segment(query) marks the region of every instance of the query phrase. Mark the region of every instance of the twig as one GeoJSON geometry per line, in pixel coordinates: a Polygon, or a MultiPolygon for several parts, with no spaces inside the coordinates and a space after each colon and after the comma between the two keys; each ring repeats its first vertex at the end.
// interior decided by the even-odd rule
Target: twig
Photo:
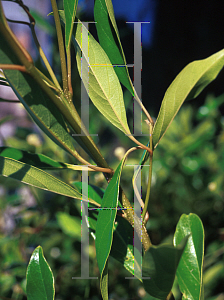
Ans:
{"type": "Polygon", "coordinates": [[[59,50],[61,63],[62,78],[63,86],[63,90],[66,97],[67,99],[68,95],[68,82],[67,71],[65,54],[64,43],[61,26],[58,10],[56,0],[51,0],[51,4],[52,6],[56,29],[58,41],[59,50]]]}

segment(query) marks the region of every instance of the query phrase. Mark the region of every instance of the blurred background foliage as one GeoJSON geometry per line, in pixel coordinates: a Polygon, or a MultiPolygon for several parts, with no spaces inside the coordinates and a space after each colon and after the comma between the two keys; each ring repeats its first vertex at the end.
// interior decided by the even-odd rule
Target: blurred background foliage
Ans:
{"type": "MultiPolygon", "coordinates": [[[[224,150],[224,117],[223,70],[218,79],[207,88],[198,99],[185,103],[154,153],[152,190],[150,199],[148,228],[153,244],[165,242],[171,243],[176,225],[182,213],[197,213],[202,220],[205,230],[205,251],[204,272],[205,300],[224,299],[224,150]]],[[[79,277],[81,273],[80,257],[81,253],[80,232],[80,202],[69,198],[33,188],[4,177],[0,177],[0,296],[20,300],[26,299],[25,292],[25,281],[26,269],[33,250],[40,244],[43,248],[45,256],[54,273],[57,300],[79,300],[84,299],[95,300],[100,299],[99,280],[72,280],[72,277],[79,277]]],[[[171,0],[168,7],[163,1],[156,6],[153,36],[149,48],[143,48],[143,101],[155,118],[165,90],[180,70],[192,60],[206,57],[223,48],[223,31],[217,30],[224,22],[219,17],[218,1],[208,1],[204,1],[199,15],[198,2],[188,1],[188,8],[171,0]]],[[[8,146],[29,151],[33,153],[42,153],[56,160],[71,163],[77,163],[43,134],[31,121],[19,104],[1,104],[0,137],[1,146],[8,146]]],[[[93,137],[109,164],[115,168],[126,150],[134,145],[120,132],[109,124],[91,104],[90,115],[90,134],[98,133],[98,137],[93,137]]],[[[112,257],[109,263],[109,291],[111,300],[153,300],[145,292],[139,281],[124,279],[130,276],[112,257]]],[[[34,9],[37,21],[46,34],[51,34],[50,59],[60,80],[60,67],[55,35],[50,21],[46,22],[39,18],[39,12],[34,9]]],[[[133,58],[133,32],[120,17],[118,22],[128,62],[133,58]]],[[[129,198],[133,198],[131,182],[134,167],[126,166],[122,174],[121,182],[129,198]]],[[[81,173],[68,170],[63,170],[53,174],[69,183],[81,180],[81,173]]],[[[94,240],[90,236],[90,276],[99,276],[95,255],[94,240]]],[[[90,172],[89,182],[102,188],[106,188],[106,183],[102,174],[90,172]]],[[[129,93],[124,90],[124,95],[129,124],[132,124],[132,99],[129,93]]],[[[80,81],[74,65],[73,73],[74,99],[80,99],[80,81]]],[[[86,11],[81,6],[79,12],[81,20],[91,20],[88,8],[91,1],[85,1],[86,11]]],[[[145,196],[148,168],[144,167],[142,171],[142,199],[145,196]]],[[[136,151],[128,158],[127,165],[137,164],[142,152],[136,151]]],[[[181,299],[176,283],[173,291],[177,299],[181,299]]],[[[41,68],[41,62],[37,56],[36,64],[41,68]]],[[[146,144],[148,141],[144,136],[139,139],[146,144]]],[[[143,133],[148,131],[143,121],[143,133]]],[[[80,100],[75,105],[80,107],[80,100]]],[[[94,28],[90,27],[95,35],[94,28]]],[[[81,149],[76,145],[81,154],[81,149]]]]}

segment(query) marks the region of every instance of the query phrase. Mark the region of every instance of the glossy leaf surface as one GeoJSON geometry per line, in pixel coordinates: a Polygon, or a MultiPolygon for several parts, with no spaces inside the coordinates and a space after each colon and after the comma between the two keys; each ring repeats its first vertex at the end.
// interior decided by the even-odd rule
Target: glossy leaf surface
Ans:
{"type": "Polygon", "coordinates": [[[155,149],[156,147],[170,125],[175,116],[179,110],[184,101],[196,98],[205,87],[216,78],[219,73],[223,67],[224,63],[224,50],[222,50],[205,59],[196,61],[195,61],[187,65],[177,76],[167,90],[163,99],[159,114],[154,127],[153,134],[153,144],[155,149]]]}
{"type": "MultiPolygon", "coordinates": [[[[81,58],[87,62],[89,67],[89,76],[83,76],[82,79],[85,86],[93,103],[102,114],[115,126],[125,133],[130,135],[130,131],[127,122],[126,113],[121,86],[113,67],[108,57],[103,49],[92,36],[89,32],[89,58],[87,53],[82,50],[82,32],[88,32],[84,25],[81,22],[77,24],[75,39],[75,45],[77,52],[76,59],[77,57],[77,64],[80,75],[81,73],[81,58]]],[[[88,69],[84,73],[88,74],[88,69]]]]}
{"type": "MultiPolygon", "coordinates": [[[[113,233],[115,224],[114,223],[117,211],[118,200],[119,190],[119,186],[121,173],[125,159],[123,159],[118,166],[106,190],[102,201],[101,208],[98,215],[96,227],[96,239],[95,243],[96,249],[96,255],[99,269],[101,276],[101,284],[105,285],[105,275],[107,278],[107,273],[105,268],[111,249],[113,237],[113,233]]],[[[101,287],[102,296],[105,295],[105,290],[103,294],[102,285],[101,287]]]]}
{"type": "Polygon", "coordinates": [[[69,49],[70,47],[72,34],[76,13],[78,2],[78,0],[63,0],[64,4],[65,22],[65,43],[66,49],[69,49]]]}
{"type": "Polygon", "coordinates": [[[197,215],[193,214],[188,214],[190,215],[183,214],[180,219],[177,225],[175,234],[174,239],[174,244],[177,245],[181,241],[183,237],[190,234],[185,250],[182,256],[176,273],[180,289],[183,294],[182,299],[185,300],[198,300],[203,299],[202,282],[203,275],[202,274],[204,254],[204,232],[203,225],[200,219],[197,215]]]}
{"type": "MultiPolygon", "coordinates": [[[[111,249],[110,255],[117,260],[133,275],[134,269],[134,261],[137,267],[137,262],[134,257],[133,250],[133,228],[127,220],[122,217],[117,215],[116,218],[116,223],[113,234],[113,241],[111,249]]],[[[97,186],[89,185],[89,189],[88,194],[89,198],[94,199],[97,203],[101,204],[104,192],[104,191],[98,188],[97,186]]],[[[89,210],[89,224],[92,235],[95,240],[95,235],[98,213],[100,210],[98,207],[97,209],[89,210]]],[[[73,183],[80,193],[83,192],[81,188],[82,184],[81,182],[75,182],[73,183]]],[[[138,278],[138,273],[134,276],[138,278]]],[[[140,271],[140,265],[139,268],[140,271]]]]}
{"type": "Polygon", "coordinates": [[[143,258],[143,265],[142,269],[144,289],[152,296],[164,300],[170,292],[172,288],[175,277],[177,267],[187,242],[188,237],[186,237],[182,240],[181,244],[176,247],[168,245],[151,246],[145,254],[143,258]],[[149,279],[144,279],[145,276],[149,279]]]}
{"type": "MultiPolygon", "coordinates": [[[[73,187],[67,184],[42,170],[32,166],[10,158],[0,156],[0,175],[1,175],[15,179],[32,186],[49,191],[60,194],[70,197],[80,199],[82,198],[82,195],[73,187]]],[[[89,198],[89,201],[97,205],[95,201],[89,198]]]]}
{"type": "Polygon", "coordinates": [[[128,70],[126,66],[126,62],[120,40],[119,35],[116,24],[112,3],[109,3],[108,8],[105,2],[110,2],[112,1],[100,0],[96,0],[94,4],[94,18],[96,22],[97,33],[99,38],[100,44],[106,53],[110,60],[113,65],[117,65],[121,65],[121,67],[115,66],[114,69],[121,83],[132,93],[134,92],[130,83],[128,70]],[[109,7],[109,13],[107,12],[109,7]]]}
{"type": "Polygon", "coordinates": [[[29,300],[53,300],[54,298],[55,293],[54,286],[54,279],[53,274],[43,254],[43,250],[39,245],[34,251],[31,257],[27,270],[27,284],[26,288],[27,298],[29,300]]]}
{"type": "Polygon", "coordinates": [[[116,215],[118,202],[119,186],[120,179],[122,167],[122,161],[121,161],[114,174],[104,194],[101,206],[101,210],[99,211],[96,228],[96,252],[99,269],[101,274],[103,270],[111,249],[113,232],[114,228],[114,222],[116,215]]]}

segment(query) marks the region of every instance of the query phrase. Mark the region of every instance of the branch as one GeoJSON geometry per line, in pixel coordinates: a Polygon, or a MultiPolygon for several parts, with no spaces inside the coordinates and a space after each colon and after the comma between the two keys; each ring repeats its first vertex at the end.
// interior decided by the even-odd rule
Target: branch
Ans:
{"type": "Polygon", "coordinates": [[[4,64],[3,64],[0,64],[0,69],[5,70],[16,70],[26,73],[28,73],[26,67],[21,65],[4,64]]]}

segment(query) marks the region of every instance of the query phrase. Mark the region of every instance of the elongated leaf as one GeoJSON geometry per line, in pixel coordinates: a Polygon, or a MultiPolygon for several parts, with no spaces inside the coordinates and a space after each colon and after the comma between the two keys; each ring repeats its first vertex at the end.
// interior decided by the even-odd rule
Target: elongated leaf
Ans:
{"type": "Polygon", "coordinates": [[[113,7],[111,1],[103,0],[95,0],[94,9],[94,18],[96,22],[97,33],[99,38],[100,44],[108,56],[112,64],[115,65],[114,69],[121,83],[133,94],[133,87],[130,83],[129,73],[127,67],[125,67],[126,63],[117,28],[116,23],[114,16],[113,7]],[[115,66],[120,65],[122,66],[115,66]],[[109,14],[108,10],[109,8],[109,14]]]}
{"type": "Polygon", "coordinates": [[[188,236],[186,236],[179,245],[175,247],[170,245],[151,246],[145,254],[143,258],[143,266],[142,270],[143,278],[143,283],[146,291],[152,296],[162,300],[166,299],[172,288],[173,283],[175,278],[176,270],[177,268],[187,242],[188,236]],[[147,279],[143,277],[149,278],[147,279]]]}
{"type": "Polygon", "coordinates": [[[184,101],[196,98],[205,87],[216,78],[219,73],[223,67],[224,63],[224,50],[222,50],[205,59],[196,61],[189,64],[179,73],[170,86],[167,90],[164,97],[157,120],[154,127],[153,134],[153,143],[155,149],[156,147],[179,110],[184,101]]]}
{"type": "MultiPolygon", "coordinates": [[[[133,252],[133,228],[129,222],[122,217],[116,215],[116,223],[113,234],[113,241],[111,249],[110,255],[117,260],[133,275],[134,271],[134,263],[137,267],[137,262],[135,259],[133,252]]],[[[97,203],[101,204],[104,192],[96,186],[90,185],[89,186],[88,194],[89,198],[94,199],[97,203]]],[[[89,211],[89,224],[92,235],[95,240],[95,235],[98,213],[101,209],[93,209],[89,211]]],[[[82,192],[82,182],[75,182],[73,183],[80,193],[82,192]]],[[[141,273],[139,272],[134,276],[141,280],[141,278],[137,276],[141,273]]],[[[140,272],[140,265],[139,270],[140,272]]]]}
{"type": "MultiPolygon", "coordinates": [[[[32,77],[24,73],[14,70],[5,70],[4,73],[6,76],[7,80],[15,93],[37,125],[58,145],[63,149],[70,153],[78,154],[75,150],[73,145],[72,138],[68,132],[63,118],[60,112],[52,102],[50,98],[46,94],[38,85],[32,77]]],[[[11,49],[4,37],[0,31],[0,63],[9,64],[15,64],[19,65],[20,63],[11,49]]]]}
{"type": "MultiPolygon", "coordinates": [[[[113,5],[111,0],[100,0],[101,2],[96,6],[97,12],[99,15],[99,23],[102,22],[103,26],[101,30],[100,25],[96,24],[99,38],[101,44],[107,54],[113,65],[115,65],[123,62],[126,67],[126,61],[119,34],[115,18],[114,12],[113,5]],[[104,7],[106,3],[106,8],[104,7]],[[104,10],[107,9],[107,12],[104,10]],[[110,20],[109,22],[108,17],[110,20]],[[101,4],[101,8],[100,7],[101,4]],[[101,13],[100,10],[101,9],[101,13]]],[[[146,114],[146,110],[140,99],[140,95],[138,95],[134,87],[129,74],[127,67],[123,68],[119,67],[114,69],[118,77],[121,82],[131,93],[134,97],[137,102],[142,108],[146,114]]]]}
{"type": "MultiPolygon", "coordinates": [[[[127,122],[125,106],[124,107],[123,93],[119,81],[112,65],[108,57],[100,45],[99,45],[89,32],[89,54],[82,50],[82,31],[87,33],[87,29],[80,22],[77,25],[74,43],[77,51],[77,56],[76,54],[78,70],[81,76],[81,58],[87,62],[89,67],[89,77],[83,76],[82,80],[89,94],[89,96],[93,103],[102,114],[115,126],[125,133],[130,135],[130,131],[127,122]]],[[[82,71],[84,74],[88,74],[88,70],[84,70],[86,71],[82,71]]]]}
{"type": "Polygon", "coordinates": [[[65,22],[65,44],[67,51],[70,47],[72,34],[76,13],[78,2],[78,0],[63,0],[64,4],[65,22]]]}
{"type": "Polygon", "coordinates": [[[104,194],[103,201],[102,199],[101,209],[98,215],[97,223],[96,228],[96,252],[99,269],[101,274],[103,270],[106,262],[109,255],[112,243],[112,237],[114,226],[114,221],[116,216],[118,201],[119,184],[120,180],[121,172],[123,164],[123,161],[121,161],[116,170],[104,194]]]}
{"type": "MultiPolygon", "coordinates": [[[[107,7],[107,11],[108,11],[111,22],[116,33],[117,37],[120,43],[118,28],[117,27],[117,26],[114,13],[112,1],[110,0],[105,0],[106,5],[107,7]]],[[[121,48],[121,45],[120,46],[121,48]]]]}
{"type": "MultiPolygon", "coordinates": [[[[99,211],[96,228],[96,239],[95,243],[97,260],[101,276],[101,285],[105,280],[106,273],[105,268],[110,252],[112,243],[114,227],[115,225],[114,223],[116,215],[118,202],[119,188],[120,179],[121,173],[125,159],[123,159],[118,166],[106,190],[102,201],[101,210],[99,211]]],[[[101,290],[102,293],[102,287],[101,290]]]]}
{"type": "Polygon", "coordinates": [[[182,299],[185,300],[199,300],[203,299],[202,282],[202,273],[204,254],[204,232],[203,225],[200,219],[197,215],[193,214],[187,215],[183,214],[180,219],[177,225],[176,230],[174,237],[174,244],[177,245],[181,241],[183,237],[190,234],[188,242],[184,252],[182,256],[176,273],[180,289],[183,294],[182,299]]]}
{"type": "MultiPolygon", "coordinates": [[[[82,195],[73,187],[67,184],[42,170],[32,166],[10,158],[0,156],[0,175],[1,175],[15,179],[32,186],[49,191],[67,196],[73,198],[82,199],[82,195]]],[[[98,205],[93,199],[89,199],[90,202],[96,205],[98,205]]]]}
{"type": "MultiPolygon", "coordinates": [[[[33,154],[26,151],[21,150],[10,147],[0,147],[0,156],[1,156],[14,159],[21,162],[25,163],[40,169],[46,169],[50,170],[65,169],[79,170],[79,171],[83,170],[81,165],[71,165],[66,163],[60,162],[58,162],[44,155],[40,154],[33,154]]],[[[88,171],[94,171],[90,168],[88,168],[88,171]]]]}
{"type": "Polygon", "coordinates": [[[39,245],[34,251],[31,257],[27,270],[27,276],[26,274],[27,282],[26,291],[28,300],[53,300],[54,298],[55,293],[54,284],[54,279],[53,274],[43,254],[43,250],[39,245]]]}
{"type": "MultiPolygon", "coordinates": [[[[32,76],[32,78],[25,74],[15,73],[17,71],[6,71],[8,76],[11,74],[12,78],[10,84],[24,105],[28,112],[40,128],[56,143],[65,150],[77,158],[80,157],[73,147],[73,140],[67,130],[64,120],[67,121],[76,134],[81,132],[81,121],[78,114],[72,109],[70,107],[69,103],[67,103],[63,94],[61,94],[58,98],[42,79],[41,75],[27,58],[30,54],[26,53],[26,56],[22,55],[22,63],[27,65],[26,66],[32,76]],[[22,75],[19,78],[18,74],[22,75]]],[[[1,24],[0,29],[0,63],[15,64],[19,64],[21,63],[17,56],[17,51],[11,51],[16,48],[18,43],[15,37],[9,28],[3,12],[2,6],[0,1],[0,20],[1,24]],[[9,39],[9,44],[5,41],[9,39]]],[[[106,163],[91,137],[87,135],[85,136],[75,136],[74,138],[98,165],[109,167],[106,163]]]]}

